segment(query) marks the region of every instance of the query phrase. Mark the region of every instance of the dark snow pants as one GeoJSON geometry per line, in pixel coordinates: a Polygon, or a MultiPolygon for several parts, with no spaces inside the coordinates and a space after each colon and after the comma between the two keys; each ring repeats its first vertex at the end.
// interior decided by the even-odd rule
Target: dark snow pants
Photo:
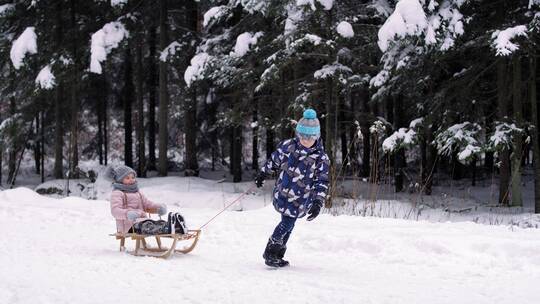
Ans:
{"type": "Polygon", "coordinates": [[[281,221],[276,227],[271,237],[272,241],[281,245],[285,246],[289,238],[294,227],[295,223],[297,219],[295,218],[282,215],[281,217],[281,221]]]}

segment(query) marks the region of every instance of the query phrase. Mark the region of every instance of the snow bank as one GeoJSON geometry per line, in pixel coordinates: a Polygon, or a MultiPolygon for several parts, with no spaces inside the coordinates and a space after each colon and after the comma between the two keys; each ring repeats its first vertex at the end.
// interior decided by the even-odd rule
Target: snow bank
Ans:
{"type": "Polygon", "coordinates": [[[52,89],[55,85],[55,77],[51,71],[51,69],[50,65],[47,65],[41,70],[35,80],[35,82],[40,88],[45,89],[52,89]]]}
{"type": "Polygon", "coordinates": [[[342,37],[347,38],[351,38],[354,36],[354,32],[351,24],[345,21],[343,21],[339,23],[336,29],[337,31],[342,37]]]}
{"type": "Polygon", "coordinates": [[[495,31],[492,35],[493,43],[493,47],[496,51],[496,56],[507,56],[511,54],[520,48],[517,44],[511,42],[511,40],[517,37],[527,37],[527,29],[525,25],[521,25],[510,28],[508,28],[502,31],[495,31]]]}
{"type": "MultiPolygon", "coordinates": [[[[176,255],[167,260],[145,257],[135,257],[118,251],[118,241],[108,235],[115,227],[108,201],[91,201],[75,198],[56,200],[34,194],[28,188],[0,191],[0,228],[3,232],[0,242],[0,297],[3,303],[29,303],[85,304],[96,303],[96,294],[100,303],[166,303],[171,301],[171,295],[187,303],[312,303],[357,303],[360,298],[363,303],[388,303],[447,304],[464,303],[487,304],[539,303],[540,259],[538,248],[540,237],[538,230],[481,225],[470,223],[437,223],[368,217],[321,215],[312,222],[298,220],[288,245],[286,256],[292,267],[270,271],[263,263],[261,255],[268,238],[280,218],[269,204],[271,191],[247,195],[241,203],[257,203],[261,208],[248,211],[225,211],[204,229],[197,247],[189,255],[176,255]],[[508,282],[520,282],[509,287],[508,282]]],[[[234,185],[204,181],[199,179],[170,177],[144,180],[143,190],[149,199],[160,202],[167,200],[169,211],[181,211],[190,227],[198,228],[239,194],[231,192],[234,185]],[[192,203],[192,208],[176,205],[173,201],[192,203]]],[[[538,218],[531,218],[523,225],[536,225],[538,218]]],[[[133,240],[126,240],[128,251],[135,247],[133,240]]],[[[149,246],[156,246],[154,240],[149,240],[149,246]]]]}
{"type": "Polygon", "coordinates": [[[91,40],[91,54],[90,71],[94,73],[101,74],[102,70],[101,62],[105,61],[107,56],[113,49],[117,47],[121,41],[129,36],[129,34],[122,23],[118,22],[111,22],[104,25],[102,29],[93,34],[91,40]]]}
{"type": "Polygon", "coordinates": [[[21,35],[13,42],[12,47],[10,53],[10,57],[12,62],[15,69],[19,69],[23,64],[23,60],[27,53],[32,54],[37,54],[37,37],[34,27],[27,27],[21,35]]]}

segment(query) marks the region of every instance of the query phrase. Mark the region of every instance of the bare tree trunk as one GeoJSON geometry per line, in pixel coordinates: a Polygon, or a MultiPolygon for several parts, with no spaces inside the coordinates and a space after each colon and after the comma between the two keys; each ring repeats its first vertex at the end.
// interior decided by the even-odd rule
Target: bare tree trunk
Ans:
{"type": "Polygon", "coordinates": [[[274,152],[275,148],[275,132],[273,128],[267,127],[266,130],[266,143],[265,147],[266,153],[266,157],[267,159],[271,157],[272,152],[274,152]]]}
{"type": "MultiPolygon", "coordinates": [[[[404,178],[403,169],[405,166],[405,149],[401,148],[394,152],[394,172],[395,192],[399,192],[403,191],[404,187],[404,178]]],[[[403,102],[404,102],[402,93],[394,97],[394,108],[393,106],[394,114],[394,129],[398,130],[404,126],[403,117],[403,102]]]]}
{"type": "Polygon", "coordinates": [[[133,168],[133,141],[132,112],[132,105],[134,97],[133,94],[134,87],[133,86],[133,78],[132,63],[130,45],[126,49],[124,65],[124,85],[122,95],[124,114],[124,157],[125,165],[133,168]]]}
{"type": "MultiPolygon", "coordinates": [[[[509,152],[507,148],[503,148],[499,153],[500,169],[499,202],[499,204],[507,206],[509,203],[509,191],[510,169],[509,152]]],[[[497,66],[497,84],[498,106],[498,119],[500,120],[504,119],[508,111],[506,92],[507,87],[506,74],[507,69],[505,60],[501,58],[497,66]]]]}
{"type": "Polygon", "coordinates": [[[532,121],[533,125],[532,132],[533,157],[534,171],[534,180],[535,206],[534,213],[540,213],[540,149],[539,134],[538,129],[540,126],[538,116],[538,106],[536,82],[536,72],[537,68],[536,53],[534,49],[532,49],[529,58],[529,95],[531,106],[532,121]]]}
{"type": "MultiPolygon", "coordinates": [[[[167,176],[168,172],[168,161],[167,157],[168,143],[168,116],[169,98],[167,86],[168,82],[167,67],[167,63],[160,60],[159,65],[159,151],[158,172],[160,176],[167,176]]],[[[160,49],[162,50],[166,48],[168,44],[168,34],[167,13],[168,15],[167,6],[167,0],[160,0],[160,49]]]]}
{"type": "MultiPolygon", "coordinates": [[[[511,183],[512,193],[511,198],[512,206],[523,206],[522,200],[521,171],[521,162],[523,154],[523,142],[521,134],[514,137],[514,146],[512,154],[512,172],[511,183]]],[[[513,113],[515,122],[519,128],[523,126],[522,104],[521,81],[522,83],[521,74],[522,69],[521,66],[521,56],[515,53],[512,60],[513,74],[513,113]]]]}
{"type": "Polygon", "coordinates": [[[63,84],[60,82],[56,88],[54,105],[55,119],[55,146],[54,153],[55,157],[54,168],[54,177],[57,179],[64,179],[63,158],[63,150],[64,142],[63,138],[62,117],[62,112],[61,105],[63,101],[63,84]]]}
{"type": "MultiPolygon", "coordinates": [[[[64,178],[63,159],[63,151],[64,141],[63,137],[64,133],[63,128],[62,110],[61,106],[64,101],[63,98],[63,82],[59,79],[56,87],[54,104],[55,122],[55,131],[54,136],[55,140],[54,147],[54,176],[56,179],[60,179],[64,178]]],[[[56,7],[56,20],[55,43],[57,47],[60,47],[62,43],[63,30],[62,13],[62,8],[63,4],[61,2],[57,2],[56,7]]]]}
{"type": "MultiPolygon", "coordinates": [[[[70,146],[70,155],[69,170],[70,178],[78,178],[79,176],[78,172],[79,154],[78,143],[79,121],[79,112],[80,104],[78,96],[79,75],[78,68],[80,65],[80,60],[77,45],[77,37],[74,37],[72,45],[72,51],[74,64],[72,68],[73,70],[73,76],[70,89],[71,89],[71,123],[70,146]]],[[[76,0],[70,0],[70,5],[71,25],[73,29],[77,27],[76,13],[75,9],[77,5],[76,0]]]]}
{"type": "Polygon", "coordinates": [[[156,63],[156,27],[153,18],[151,18],[149,32],[148,45],[149,45],[148,68],[148,91],[149,95],[148,110],[148,147],[149,151],[148,156],[148,161],[147,170],[156,170],[156,157],[155,153],[156,147],[156,112],[155,114],[156,106],[156,90],[157,86],[156,63]]]}
{"type": "Polygon", "coordinates": [[[37,113],[35,117],[35,122],[36,124],[34,136],[34,144],[33,142],[34,156],[35,170],[36,174],[41,174],[41,150],[40,152],[41,145],[40,140],[41,142],[40,133],[41,135],[40,128],[41,124],[40,119],[40,113],[37,113]]]}
{"type": "MultiPolygon", "coordinates": [[[[188,89],[188,93],[185,99],[185,122],[184,126],[185,132],[185,176],[199,176],[199,169],[197,157],[197,145],[196,141],[197,135],[197,87],[193,85],[188,89]]],[[[187,28],[196,33],[198,32],[198,17],[199,15],[197,2],[193,0],[189,0],[186,5],[187,28]]],[[[188,60],[195,54],[195,50],[193,47],[192,50],[187,59],[188,60]]],[[[186,61],[186,66],[189,66],[189,61],[186,61]]]]}
{"type": "Polygon", "coordinates": [[[45,154],[45,131],[44,133],[45,126],[45,122],[44,115],[45,115],[44,111],[41,111],[41,126],[40,131],[41,142],[40,140],[41,146],[41,155],[40,153],[41,160],[40,158],[41,166],[41,182],[44,183],[45,181],[45,170],[44,166],[45,154]]]}
{"type": "Polygon", "coordinates": [[[238,125],[233,127],[233,140],[232,144],[233,148],[233,152],[231,158],[231,163],[233,171],[233,182],[237,183],[242,181],[242,126],[238,125]]]}
{"type": "Polygon", "coordinates": [[[253,119],[252,117],[253,124],[252,131],[253,135],[252,142],[252,169],[255,170],[259,170],[259,152],[258,148],[259,142],[259,134],[258,136],[259,131],[258,118],[257,103],[255,103],[255,108],[253,112],[253,119]]]}
{"type": "Polygon", "coordinates": [[[137,138],[137,174],[142,177],[146,177],[146,169],[145,146],[144,118],[144,110],[143,71],[143,57],[142,52],[143,44],[142,33],[139,33],[137,37],[136,56],[136,80],[137,102],[137,124],[136,128],[137,138]]]}

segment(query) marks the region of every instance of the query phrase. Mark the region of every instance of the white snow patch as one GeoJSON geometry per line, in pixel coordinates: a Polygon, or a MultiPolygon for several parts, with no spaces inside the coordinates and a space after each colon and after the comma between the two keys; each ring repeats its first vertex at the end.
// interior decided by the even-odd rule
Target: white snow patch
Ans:
{"type": "Polygon", "coordinates": [[[170,44],[161,52],[160,57],[160,61],[165,62],[166,62],[168,58],[175,55],[177,51],[177,50],[181,48],[181,44],[176,41],[175,41],[170,44]]]}
{"type": "Polygon", "coordinates": [[[386,21],[380,29],[378,33],[378,43],[379,47],[383,52],[387,50],[390,42],[394,40],[396,37],[403,38],[408,35],[418,35],[424,32],[427,27],[428,23],[426,15],[419,0],[400,0],[397,4],[395,10],[392,14],[386,21]]]}
{"type": "Polygon", "coordinates": [[[47,65],[40,71],[35,81],[36,84],[43,89],[52,89],[55,85],[55,77],[51,71],[51,69],[50,65],[47,65]]]}
{"type": "Polygon", "coordinates": [[[22,65],[25,57],[27,53],[32,54],[37,54],[37,37],[34,27],[27,27],[19,37],[13,42],[12,47],[10,53],[10,57],[12,62],[15,69],[19,69],[22,65]]]}
{"type": "Polygon", "coordinates": [[[4,5],[0,5],[0,17],[5,14],[14,9],[15,7],[15,5],[13,4],[2,4],[4,5]]]}
{"type": "Polygon", "coordinates": [[[354,32],[352,26],[349,22],[343,21],[339,23],[336,29],[339,34],[343,37],[346,38],[350,38],[354,36],[354,32]]]}
{"type": "Polygon", "coordinates": [[[126,3],[127,5],[128,0],[111,0],[111,6],[120,6],[120,7],[125,5],[126,3]]]}
{"type": "Polygon", "coordinates": [[[253,45],[257,44],[258,39],[263,35],[263,32],[258,32],[254,34],[253,34],[249,32],[245,32],[245,33],[240,34],[237,38],[233,53],[231,51],[231,56],[241,57],[245,55],[250,49],[253,45]]]}
{"type": "Polygon", "coordinates": [[[91,54],[90,71],[94,73],[101,74],[102,70],[101,62],[105,61],[107,56],[113,49],[117,47],[121,41],[129,36],[129,34],[122,23],[118,22],[111,22],[104,25],[102,29],[93,34],[91,38],[91,54]]]}
{"type": "Polygon", "coordinates": [[[221,5],[223,6],[218,6],[210,8],[208,11],[206,11],[203,17],[203,27],[209,26],[208,25],[212,19],[219,19],[227,14],[228,12],[227,6],[221,5]]]}
{"type": "Polygon", "coordinates": [[[296,0],[296,4],[299,6],[304,6],[309,5],[311,9],[315,11],[316,9],[316,4],[315,6],[316,1],[320,3],[322,6],[324,10],[331,10],[333,6],[333,0],[296,0]]]}
{"type": "Polygon", "coordinates": [[[209,59],[210,58],[208,54],[203,52],[196,55],[191,59],[190,64],[190,65],[186,70],[184,74],[184,79],[188,87],[191,86],[192,82],[201,79],[202,76],[201,73],[203,71],[206,64],[209,59]]]}
{"type": "Polygon", "coordinates": [[[492,39],[494,39],[493,46],[495,48],[497,56],[507,56],[511,54],[515,51],[519,49],[518,45],[510,41],[516,37],[521,37],[519,36],[527,37],[527,28],[524,24],[510,28],[508,28],[502,31],[495,31],[492,35],[492,39]]]}

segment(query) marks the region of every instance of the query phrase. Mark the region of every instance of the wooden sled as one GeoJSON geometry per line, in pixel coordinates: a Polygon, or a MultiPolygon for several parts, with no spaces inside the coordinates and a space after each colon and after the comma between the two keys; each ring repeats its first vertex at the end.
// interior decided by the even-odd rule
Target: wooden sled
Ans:
{"type": "Polygon", "coordinates": [[[130,254],[137,256],[150,256],[167,259],[174,253],[181,253],[186,254],[192,251],[198,242],[201,231],[200,229],[196,230],[188,230],[188,233],[184,234],[171,234],[149,235],[145,235],[133,233],[125,233],[127,234],[118,233],[110,234],[120,241],[120,251],[125,251],[130,254]],[[126,251],[125,244],[126,237],[136,241],[134,251],[126,251]],[[149,237],[154,237],[156,240],[157,248],[149,247],[145,239],[149,237]],[[191,244],[181,249],[176,249],[177,244],[182,241],[188,241],[191,240],[191,244]],[[162,238],[172,239],[172,242],[169,248],[162,246],[162,238]]]}

